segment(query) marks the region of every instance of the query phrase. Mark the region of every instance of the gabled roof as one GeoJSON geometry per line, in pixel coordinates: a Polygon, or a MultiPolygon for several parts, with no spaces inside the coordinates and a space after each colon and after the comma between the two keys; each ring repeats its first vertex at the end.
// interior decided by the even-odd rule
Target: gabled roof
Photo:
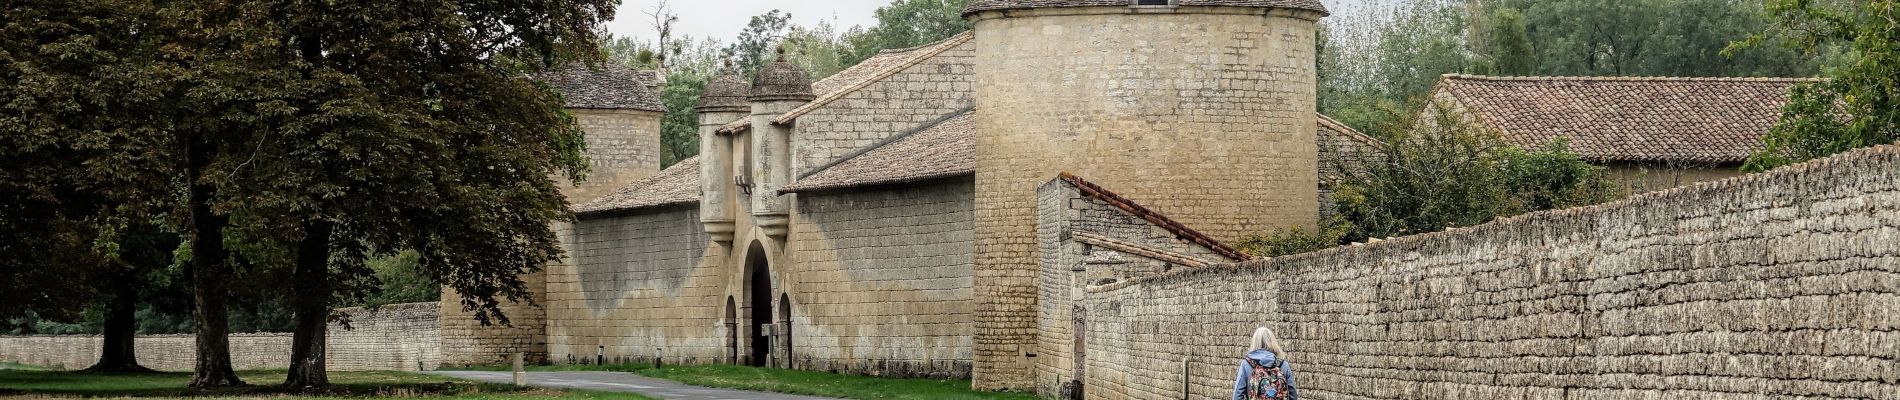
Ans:
{"type": "Polygon", "coordinates": [[[868,147],[855,155],[848,155],[829,165],[820,166],[791,184],[780,189],[781,193],[809,192],[830,189],[913,182],[974,174],[975,161],[975,123],[971,109],[965,109],[868,147]]]}
{"type": "Polygon", "coordinates": [[[1065,171],[1059,174],[1059,178],[1077,187],[1082,193],[1101,200],[1115,207],[1145,220],[1174,234],[1180,238],[1202,246],[1224,257],[1237,261],[1245,261],[1254,258],[1213,238],[1190,228],[1159,213],[1144,207],[1107,189],[1065,171]]]}
{"type": "MultiPolygon", "coordinates": [[[[1104,6],[1129,6],[1135,2],[1129,0],[970,0],[963,12],[964,17],[984,11],[1017,9],[1104,6]]],[[[1328,12],[1320,0],[1177,0],[1177,6],[1221,6],[1301,9],[1328,12]]]]}
{"type": "Polygon", "coordinates": [[[773,121],[777,124],[786,124],[807,113],[823,107],[829,103],[927,60],[973,39],[973,32],[966,31],[941,41],[911,48],[886,50],[847,69],[812,84],[812,91],[819,94],[816,99],[786,113],[773,121]]]}
{"type": "Polygon", "coordinates": [[[567,108],[594,109],[626,109],[663,112],[667,111],[658,94],[661,85],[656,71],[637,71],[620,65],[604,65],[597,68],[578,63],[572,63],[545,71],[537,76],[563,95],[567,108]]]}
{"type": "Polygon", "coordinates": [[[700,199],[700,174],[698,156],[681,161],[661,171],[656,175],[636,181],[609,194],[584,204],[573,207],[576,214],[590,214],[658,206],[698,203],[700,199]]]}
{"type": "Polygon", "coordinates": [[[1569,149],[1590,160],[1611,161],[1740,163],[1762,146],[1762,137],[1777,122],[1791,86],[1816,80],[1789,78],[1634,78],[1612,77],[1500,77],[1445,75],[1436,89],[1447,93],[1479,121],[1496,130],[1515,146],[1536,147],[1562,137],[1569,139],[1569,149]]]}

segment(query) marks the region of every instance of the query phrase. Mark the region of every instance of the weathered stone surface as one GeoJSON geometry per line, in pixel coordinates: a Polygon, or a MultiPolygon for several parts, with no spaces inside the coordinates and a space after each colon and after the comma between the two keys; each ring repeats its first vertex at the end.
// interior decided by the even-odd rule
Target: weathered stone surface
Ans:
{"type": "MultiPolygon", "coordinates": [[[[437,303],[413,303],[388,305],[372,310],[349,308],[336,310],[350,320],[350,330],[333,323],[328,332],[326,368],[333,371],[385,370],[409,371],[437,369],[441,358],[437,303]]],[[[99,357],[101,337],[88,335],[39,335],[35,336],[0,336],[0,361],[62,369],[81,369],[91,366],[99,357]]],[[[238,333],[230,336],[232,363],[237,370],[282,369],[288,367],[292,336],[287,333],[238,333]]],[[[187,334],[145,335],[137,337],[135,347],[141,365],[161,371],[190,371],[194,365],[195,345],[194,336],[187,334]]]]}
{"type": "Polygon", "coordinates": [[[1647,194],[1607,205],[1532,214],[1480,226],[1235,265],[1182,270],[1086,289],[1087,398],[1135,399],[1226,396],[1247,334],[1256,326],[1272,326],[1282,337],[1305,396],[1320,398],[1534,398],[1545,399],[1806,397],[1811,398],[1891,398],[1900,391],[1900,353],[1893,352],[1900,334],[1900,228],[1900,148],[1888,146],[1765,173],[1647,194]]]}
{"type": "Polygon", "coordinates": [[[890,376],[969,377],[972,333],[972,186],[970,178],[955,178],[905,187],[800,193],[791,252],[795,261],[787,285],[792,297],[795,366],[799,368],[890,376]]]}
{"type": "Polygon", "coordinates": [[[985,389],[1028,389],[1033,387],[1037,326],[1036,186],[1066,170],[1144,201],[1147,206],[1222,240],[1234,241],[1263,227],[1312,226],[1317,216],[1314,71],[1314,10],[1183,7],[1131,12],[1125,7],[1031,8],[1010,14],[982,13],[976,19],[976,101],[978,136],[976,207],[976,386],[985,389]]]}

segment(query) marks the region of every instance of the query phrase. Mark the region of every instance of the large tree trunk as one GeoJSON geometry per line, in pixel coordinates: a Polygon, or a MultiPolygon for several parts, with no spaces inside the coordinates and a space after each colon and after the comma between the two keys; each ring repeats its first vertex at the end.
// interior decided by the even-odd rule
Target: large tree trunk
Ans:
{"type": "Polygon", "coordinates": [[[113,292],[107,305],[103,329],[103,342],[100,360],[86,371],[93,372],[108,372],[115,373],[138,372],[153,372],[137,363],[135,350],[136,322],[136,309],[138,301],[138,275],[136,270],[127,269],[119,272],[110,284],[113,292]]]}
{"type": "Polygon", "coordinates": [[[330,302],[333,290],[329,270],[329,258],[333,225],[326,221],[317,221],[306,224],[306,236],[299,244],[293,280],[296,282],[292,301],[296,322],[289,373],[284,384],[288,387],[299,388],[328,386],[326,367],[326,336],[330,313],[330,302]]]}
{"type": "Polygon", "coordinates": [[[212,147],[204,142],[192,143],[187,155],[189,167],[186,174],[190,184],[189,202],[190,236],[192,253],[191,268],[194,297],[194,328],[196,335],[196,362],[189,386],[196,388],[245,385],[234,372],[230,359],[228,311],[226,307],[226,281],[231,270],[226,262],[227,253],[223,243],[223,229],[228,222],[227,217],[215,214],[211,205],[214,188],[199,180],[213,153],[212,147]]]}

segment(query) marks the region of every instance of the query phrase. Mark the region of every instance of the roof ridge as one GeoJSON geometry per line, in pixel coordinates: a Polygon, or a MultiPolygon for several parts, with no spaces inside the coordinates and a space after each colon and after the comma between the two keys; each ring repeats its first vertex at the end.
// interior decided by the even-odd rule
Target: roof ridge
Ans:
{"type": "Polygon", "coordinates": [[[784,114],[771,122],[775,124],[786,124],[801,116],[858,90],[876,83],[945,52],[974,38],[973,30],[968,30],[943,40],[918,47],[934,46],[935,48],[897,65],[888,68],[862,81],[823,95],[784,114]]]}
{"type": "Polygon", "coordinates": [[[1383,148],[1385,144],[1383,141],[1359,131],[1339,121],[1321,113],[1315,112],[1318,123],[1340,132],[1353,140],[1383,148]]]}
{"type": "Polygon", "coordinates": [[[1441,79],[1452,80],[1505,81],[1592,81],[1615,82],[1773,82],[1779,83],[1794,82],[1813,82],[1824,81],[1824,78],[1808,77],[1693,77],[1671,76],[1499,76],[1451,73],[1441,75],[1441,79]]]}
{"type": "Polygon", "coordinates": [[[880,148],[884,147],[943,124],[957,117],[973,112],[975,105],[970,105],[931,120],[905,131],[891,136],[870,145],[862,147],[799,175],[797,179],[804,179],[880,148]]]}
{"type": "Polygon", "coordinates": [[[1075,186],[1083,193],[1104,201],[1126,212],[1130,213],[1194,243],[1201,245],[1222,256],[1237,261],[1245,261],[1253,259],[1253,257],[1183,224],[1173,220],[1160,213],[1147,208],[1105,188],[1083,179],[1070,172],[1064,171],[1058,175],[1059,179],[1066,181],[1075,186]]]}

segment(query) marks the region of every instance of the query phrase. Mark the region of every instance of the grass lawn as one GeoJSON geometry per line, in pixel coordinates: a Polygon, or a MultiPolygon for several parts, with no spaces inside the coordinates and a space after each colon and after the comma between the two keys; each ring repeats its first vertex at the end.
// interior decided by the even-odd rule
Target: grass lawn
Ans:
{"type": "MultiPolygon", "coordinates": [[[[647,364],[623,365],[557,365],[528,367],[532,371],[623,371],[650,377],[672,380],[691,385],[865,400],[922,400],[926,399],[971,400],[1029,400],[1038,398],[1032,394],[1016,393],[981,392],[970,389],[971,382],[967,380],[912,379],[872,377],[820,372],[721,365],[703,366],[666,366],[656,369],[647,364]]],[[[506,367],[479,367],[470,369],[493,370],[506,370],[506,367]]]]}
{"type": "Polygon", "coordinates": [[[284,379],[285,371],[240,371],[241,379],[256,386],[199,390],[184,388],[189,379],[189,373],[119,374],[102,374],[62,371],[0,370],[0,396],[142,397],[153,398],[211,397],[234,398],[300,396],[343,399],[380,398],[505,399],[551,398],[564,399],[652,400],[646,397],[630,394],[540,389],[520,389],[505,385],[478,383],[438,376],[398,372],[330,372],[333,387],[314,393],[288,391],[276,385],[284,379]]]}

